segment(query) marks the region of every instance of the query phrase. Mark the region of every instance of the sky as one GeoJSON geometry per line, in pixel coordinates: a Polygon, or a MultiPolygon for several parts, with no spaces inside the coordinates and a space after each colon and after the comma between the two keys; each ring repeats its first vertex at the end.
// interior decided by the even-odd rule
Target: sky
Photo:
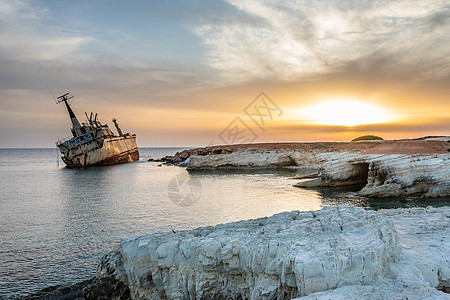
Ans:
{"type": "Polygon", "coordinates": [[[151,1],[85,0],[72,1],[50,0],[0,0],[0,147],[54,147],[56,139],[70,136],[70,122],[64,105],[56,105],[52,98],[70,92],[75,98],[69,102],[81,122],[85,113],[98,112],[100,121],[114,127],[110,119],[116,118],[123,132],[137,133],[138,146],[198,146],[250,142],[282,142],[347,141],[364,134],[374,134],[389,139],[414,138],[431,135],[450,135],[450,5],[448,1],[405,0],[379,1],[322,0],[310,1],[223,0],[211,1],[159,0],[151,1]]]}

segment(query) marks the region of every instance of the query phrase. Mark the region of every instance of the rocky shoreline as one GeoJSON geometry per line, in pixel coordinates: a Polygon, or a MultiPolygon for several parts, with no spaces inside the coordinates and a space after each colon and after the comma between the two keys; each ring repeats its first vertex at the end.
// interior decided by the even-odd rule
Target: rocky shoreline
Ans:
{"type": "Polygon", "coordinates": [[[22,300],[37,300],[41,299],[54,300],[80,300],[85,299],[89,300],[104,299],[130,299],[130,293],[128,288],[121,283],[116,281],[112,278],[108,277],[93,277],[93,278],[71,285],[61,285],[48,287],[43,289],[38,292],[30,294],[24,297],[16,298],[22,300]]]}
{"type": "Polygon", "coordinates": [[[165,163],[184,166],[189,170],[252,169],[295,168],[303,171],[304,175],[295,186],[303,187],[342,186],[346,185],[365,184],[364,188],[359,193],[364,196],[371,197],[385,197],[415,195],[430,197],[441,197],[450,196],[450,137],[442,140],[412,140],[357,142],[276,143],[215,146],[186,150],[160,160],[165,163]]]}
{"type": "MultiPolygon", "coordinates": [[[[344,205],[337,207],[326,207],[318,211],[306,212],[286,212],[263,218],[199,228],[187,231],[162,233],[123,239],[119,248],[103,257],[99,265],[96,277],[78,286],[85,299],[289,299],[300,297],[304,299],[328,299],[332,298],[353,299],[450,299],[447,293],[450,285],[450,263],[448,255],[450,251],[450,207],[397,209],[374,211],[344,205]]],[[[23,299],[77,299],[47,291],[23,299]]]]}
{"type": "MultiPolygon", "coordinates": [[[[74,285],[50,287],[20,299],[291,299],[300,297],[304,299],[383,299],[387,298],[428,299],[449,299],[450,285],[450,207],[398,209],[371,211],[345,205],[338,207],[328,207],[312,212],[284,212],[270,217],[199,228],[187,231],[162,233],[122,239],[120,247],[101,258],[95,277],[74,285]]],[[[371,197],[384,197],[408,195],[433,196],[450,196],[450,143],[446,140],[404,140],[349,143],[276,143],[216,146],[181,151],[175,155],[152,161],[182,166],[192,171],[198,170],[290,168],[301,170],[296,187],[334,186],[364,184],[359,194],[371,197]]]]}

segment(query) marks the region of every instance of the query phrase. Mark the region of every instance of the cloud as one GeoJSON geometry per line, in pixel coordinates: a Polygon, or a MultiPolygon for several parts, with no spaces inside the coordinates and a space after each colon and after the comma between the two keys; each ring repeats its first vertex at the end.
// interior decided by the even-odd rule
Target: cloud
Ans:
{"type": "Polygon", "coordinates": [[[40,18],[40,16],[47,13],[46,9],[30,5],[33,3],[31,1],[23,0],[10,1],[6,0],[0,0],[0,15],[3,22],[10,22],[8,23],[14,22],[18,20],[29,22],[40,18]]]}
{"type": "MultiPolygon", "coordinates": [[[[289,107],[301,107],[322,99],[348,97],[357,99],[367,99],[405,114],[430,114],[448,111],[448,83],[450,79],[449,24],[450,9],[447,1],[372,0],[289,1],[224,0],[205,2],[200,0],[185,2],[176,0],[131,3],[116,1],[107,5],[90,1],[64,3],[32,0],[0,0],[0,129],[11,126],[11,128],[25,127],[22,132],[31,131],[47,111],[54,115],[43,117],[60,125],[47,125],[48,130],[41,130],[40,137],[53,137],[52,128],[67,132],[64,107],[54,106],[47,85],[56,96],[69,91],[75,96],[74,109],[98,111],[107,120],[110,115],[125,120],[131,128],[148,128],[153,133],[157,127],[163,137],[165,126],[177,126],[180,132],[187,130],[185,123],[222,129],[263,89],[286,111],[289,107]]],[[[273,132],[280,134],[280,140],[296,139],[289,136],[299,131],[304,135],[312,131],[311,139],[318,139],[314,134],[321,133],[320,139],[334,132],[337,136],[348,131],[339,128],[302,125],[273,132]]],[[[165,139],[188,140],[195,133],[177,135],[175,128],[165,139]]],[[[421,128],[378,127],[380,131],[398,128],[407,132],[421,128]]],[[[7,144],[13,145],[18,133],[8,127],[11,137],[7,144]]],[[[448,123],[435,124],[429,130],[448,128],[448,123]]]]}
{"type": "Polygon", "coordinates": [[[90,37],[61,37],[47,38],[42,36],[38,36],[25,32],[0,33],[0,52],[3,57],[8,57],[9,60],[19,60],[42,61],[49,61],[66,57],[71,54],[72,54],[82,45],[92,40],[90,37]]]}
{"type": "Polygon", "coordinates": [[[21,60],[44,61],[48,61],[65,57],[72,54],[82,46],[94,39],[89,36],[74,35],[61,32],[45,24],[44,19],[51,17],[47,9],[39,7],[35,2],[24,0],[9,1],[0,0],[0,25],[2,29],[0,31],[0,54],[3,60],[11,60],[16,61],[21,60]]]}
{"type": "Polygon", "coordinates": [[[440,115],[436,116],[417,116],[413,119],[407,119],[407,120],[390,123],[369,124],[353,126],[340,126],[328,125],[306,124],[302,123],[296,124],[290,124],[286,125],[282,124],[270,128],[270,130],[291,132],[319,133],[328,133],[332,134],[341,133],[382,133],[387,134],[397,132],[408,132],[412,134],[419,132],[425,132],[436,133],[436,132],[447,135],[449,134],[448,128],[450,128],[450,120],[447,116],[440,115]]]}
{"type": "MultiPolygon", "coordinates": [[[[180,104],[184,104],[182,97],[187,91],[194,90],[212,82],[210,69],[200,66],[193,70],[191,61],[179,62],[154,58],[151,53],[146,53],[149,41],[143,41],[140,47],[126,38],[139,36],[125,29],[121,30],[120,24],[117,28],[97,29],[95,20],[76,18],[78,12],[66,18],[59,7],[41,7],[37,1],[25,0],[8,1],[0,0],[0,96],[10,95],[5,90],[32,90],[48,95],[47,86],[56,94],[73,90],[75,94],[96,98],[100,102],[123,103],[124,95],[128,97],[126,103],[153,101],[158,105],[163,105],[167,98],[177,96],[180,104]],[[141,49],[133,53],[136,48],[141,49]]],[[[82,4],[69,6],[71,11],[81,10],[82,4]]],[[[161,42],[161,52],[168,46],[161,42]]],[[[151,10],[147,7],[143,7],[141,13],[151,10]]],[[[95,9],[90,5],[87,9],[90,13],[95,9]]],[[[121,11],[116,8],[115,13],[120,15],[121,11]]],[[[136,12],[126,6],[130,13],[136,12]]],[[[125,18],[124,23],[130,20],[125,18]]]]}
{"type": "Polygon", "coordinates": [[[442,46],[450,43],[448,15],[449,7],[446,1],[393,0],[389,1],[288,1],[280,3],[271,1],[245,0],[228,0],[229,3],[252,18],[262,20],[256,25],[243,19],[238,23],[212,22],[198,25],[194,31],[209,48],[208,63],[213,67],[221,70],[229,82],[238,82],[252,80],[268,80],[272,79],[293,80],[311,77],[332,72],[338,73],[347,70],[349,65],[357,65],[370,72],[382,63],[382,72],[388,74],[400,72],[419,78],[441,78],[449,75],[450,57],[448,47],[442,46]]]}

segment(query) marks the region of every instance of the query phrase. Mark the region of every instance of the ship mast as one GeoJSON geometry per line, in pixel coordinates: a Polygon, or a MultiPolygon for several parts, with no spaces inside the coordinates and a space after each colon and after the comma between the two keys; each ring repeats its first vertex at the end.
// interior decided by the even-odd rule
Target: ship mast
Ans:
{"type": "Polygon", "coordinates": [[[121,136],[122,138],[123,134],[118,124],[117,123],[116,119],[114,118],[112,119],[113,123],[114,123],[120,137],[121,136]]]}
{"type": "Polygon", "coordinates": [[[84,133],[80,124],[78,120],[73,111],[69,105],[67,101],[75,97],[69,95],[69,93],[64,94],[64,95],[57,97],[57,99],[56,103],[59,103],[64,102],[69,113],[70,118],[73,126],[72,131],[72,132],[75,138],[76,137],[83,134],[84,133]]]}

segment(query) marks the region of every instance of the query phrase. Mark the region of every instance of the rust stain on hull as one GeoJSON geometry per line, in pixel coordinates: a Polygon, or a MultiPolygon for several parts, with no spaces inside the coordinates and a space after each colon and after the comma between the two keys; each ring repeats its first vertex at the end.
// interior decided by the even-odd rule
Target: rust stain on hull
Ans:
{"type": "Polygon", "coordinates": [[[125,140],[119,139],[105,141],[102,147],[89,150],[85,152],[82,152],[77,155],[71,157],[69,156],[63,156],[62,159],[68,167],[75,168],[93,166],[97,166],[119,164],[131,162],[139,160],[139,151],[135,141],[135,135],[134,137],[125,140]]]}
{"type": "Polygon", "coordinates": [[[136,161],[139,160],[139,153],[138,148],[134,149],[106,159],[98,163],[94,164],[94,166],[98,166],[107,165],[118,164],[136,161]]]}

